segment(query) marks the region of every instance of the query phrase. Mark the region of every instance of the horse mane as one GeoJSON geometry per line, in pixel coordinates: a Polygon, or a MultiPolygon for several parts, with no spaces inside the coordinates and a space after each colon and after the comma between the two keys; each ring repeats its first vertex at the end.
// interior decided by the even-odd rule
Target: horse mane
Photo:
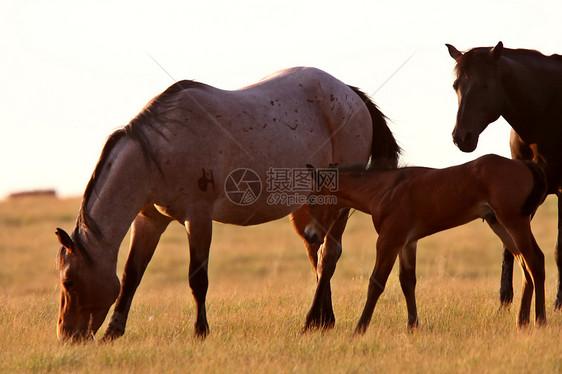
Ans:
{"type": "Polygon", "coordinates": [[[373,132],[372,139],[371,156],[369,164],[373,166],[377,165],[381,168],[396,168],[398,164],[398,160],[401,153],[401,149],[388,126],[387,122],[387,118],[379,109],[369,96],[358,88],[353,86],[349,86],[361,99],[367,107],[372,119],[373,132]]]}
{"type": "MultiPolygon", "coordinates": [[[[84,193],[72,238],[77,250],[91,263],[91,258],[78,234],[80,229],[89,231],[98,238],[102,238],[102,233],[97,223],[89,214],[87,210],[88,203],[95,190],[96,183],[114,148],[123,139],[130,139],[138,144],[147,163],[155,165],[158,170],[162,175],[161,169],[146,133],[146,128],[165,138],[167,138],[157,125],[165,118],[165,114],[175,107],[174,105],[177,94],[186,89],[207,86],[199,82],[188,80],[183,80],[175,83],[169,87],[163,92],[155,97],[125,126],[115,131],[108,137],[84,193]]],[[[59,265],[62,260],[62,253],[59,253],[59,265]]]]}
{"type": "MultiPolygon", "coordinates": [[[[474,66],[477,68],[482,65],[474,65],[475,61],[486,64],[493,64],[493,59],[490,52],[493,47],[476,47],[465,52],[456,59],[455,72],[457,79],[463,75],[467,74],[470,69],[474,66]]],[[[523,58],[554,59],[561,63],[562,63],[562,56],[555,54],[547,56],[536,50],[528,49],[512,49],[503,47],[502,56],[519,59],[523,58]]]]}

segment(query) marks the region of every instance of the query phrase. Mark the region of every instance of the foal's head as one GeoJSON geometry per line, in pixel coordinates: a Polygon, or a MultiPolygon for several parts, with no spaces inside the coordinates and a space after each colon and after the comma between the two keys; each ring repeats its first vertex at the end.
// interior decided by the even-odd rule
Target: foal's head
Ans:
{"type": "Polygon", "coordinates": [[[304,232],[304,236],[307,241],[312,244],[315,243],[322,244],[327,233],[336,221],[341,210],[337,204],[333,204],[333,200],[317,198],[330,194],[330,192],[326,189],[322,189],[319,193],[310,195],[309,198],[309,220],[304,232]]]}
{"type": "Polygon", "coordinates": [[[458,108],[456,124],[452,134],[454,143],[464,152],[473,152],[477,145],[479,136],[490,123],[498,119],[501,114],[503,102],[503,96],[498,68],[498,63],[503,51],[503,45],[500,41],[494,48],[474,48],[465,53],[458,51],[454,46],[447,44],[450,56],[456,60],[455,69],[457,76],[453,86],[457,94],[458,100],[458,108]]]}
{"type": "Polygon", "coordinates": [[[109,309],[118,296],[120,286],[115,270],[99,261],[94,261],[81,244],[74,240],[62,229],[57,229],[56,233],[62,246],[58,256],[58,269],[60,273],[61,287],[61,299],[57,330],[57,337],[62,341],[80,342],[92,339],[94,335],[102,324],[109,309]]]}

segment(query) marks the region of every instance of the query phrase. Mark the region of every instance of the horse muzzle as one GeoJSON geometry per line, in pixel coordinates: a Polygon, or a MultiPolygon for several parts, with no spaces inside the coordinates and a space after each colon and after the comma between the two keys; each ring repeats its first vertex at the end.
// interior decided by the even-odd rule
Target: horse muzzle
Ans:
{"type": "Polygon", "coordinates": [[[59,326],[57,333],[58,340],[62,343],[70,343],[74,344],[85,343],[91,341],[95,341],[94,335],[92,331],[88,329],[82,330],[74,330],[67,328],[63,326],[59,326]]]}
{"type": "Polygon", "coordinates": [[[316,244],[314,243],[322,244],[324,241],[324,239],[320,233],[310,225],[309,225],[305,228],[304,233],[304,237],[307,242],[311,244],[316,244]]]}
{"type": "Polygon", "coordinates": [[[66,323],[60,318],[57,328],[57,336],[60,342],[65,343],[85,343],[91,341],[95,341],[95,334],[98,329],[100,324],[95,322],[94,314],[89,314],[87,319],[83,318],[81,322],[76,325],[72,325],[72,323],[66,323]]]}
{"type": "Polygon", "coordinates": [[[453,141],[456,146],[463,152],[467,152],[468,153],[472,152],[476,149],[478,141],[478,136],[475,136],[470,132],[462,134],[458,134],[457,132],[453,132],[453,141]]]}

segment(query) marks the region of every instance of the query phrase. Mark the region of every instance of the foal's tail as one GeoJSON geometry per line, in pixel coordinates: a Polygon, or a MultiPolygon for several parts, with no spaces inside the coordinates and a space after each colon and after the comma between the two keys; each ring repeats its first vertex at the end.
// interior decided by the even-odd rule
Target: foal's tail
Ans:
{"type": "Polygon", "coordinates": [[[370,97],[358,88],[353,86],[348,86],[359,96],[366,106],[371,116],[373,129],[371,153],[370,168],[392,169],[397,167],[398,161],[401,150],[387,124],[387,118],[379,109],[370,97]]]}
{"type": "Polygon", "coordinates": [[[547,195],[547,184],[545,171],[543,169],[540,165],[534,162],[530,161],[523,161],[530,170],[533,176],[534,183],[533,184],[533,188],[530,194],[523,205],[521,211],[522,215],[532,215],[536,210],[544,201],[547,195]]]}

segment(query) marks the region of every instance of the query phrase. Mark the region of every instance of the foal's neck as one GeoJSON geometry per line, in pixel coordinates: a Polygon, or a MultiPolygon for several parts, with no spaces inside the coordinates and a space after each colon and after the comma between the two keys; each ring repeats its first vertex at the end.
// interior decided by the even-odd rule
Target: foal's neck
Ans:
{"type": "Polygon", "coordinates": [[[381,201],[384,196],[392,189],[395,184],[396,178],[401,169],[393,169],[391,170],[371,170],[359,172],[344,172],[339,174],[339,184],[338,189],[335,193],[338,199],[338,203],[371,215],[371,211],[373,202],[381,201]]]}

